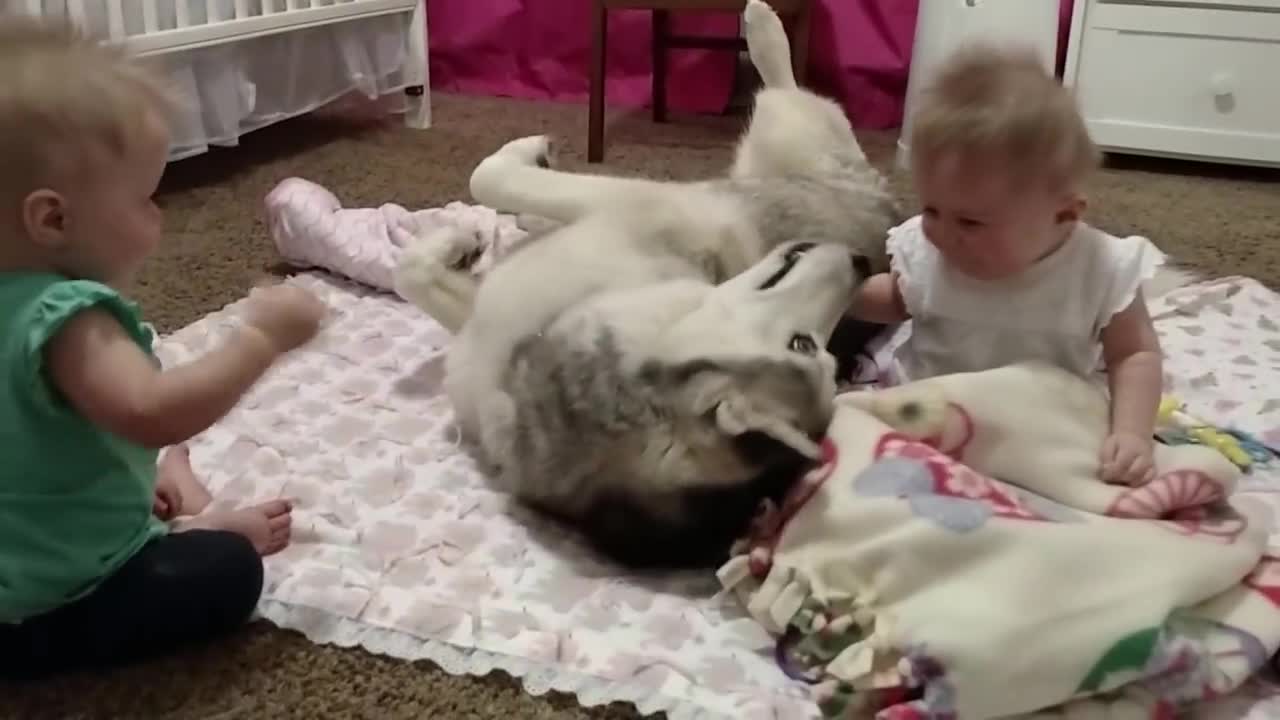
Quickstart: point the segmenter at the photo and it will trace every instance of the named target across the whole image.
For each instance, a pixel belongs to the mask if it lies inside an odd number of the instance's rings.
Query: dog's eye
[[[766,290],[771,288],[778,284],[792,269],[798,261],[801,256],[816,246],[816,243],[798,243],[790,248],[784,255],[782,266],[771,276],[764,281],[759,287],[760,290]]]
[[[818,346],[815,340],[809,335],[799,334],[792,337],[789,343],[789,349],[794,352],[806,355],[812,355],[816,354],[818,350]]]
[[[788,250],[784,257],[785,262],[790,263],[796,263],[802,255],[815,247],[815,243],[805,243],[800,243]]]

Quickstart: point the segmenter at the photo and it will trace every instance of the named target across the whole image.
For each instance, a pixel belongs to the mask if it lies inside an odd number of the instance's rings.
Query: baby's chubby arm
[[[1101,338],[1111,394],[1111,419],[1110,433],[1103,449],[1103,480],[1133,485],[1147,482],[1155,475],[1152,457],[1153,437],[1163,384],[1162,355],[1157,334],[1141,293],[1126,309],[1114,315],[1101,334]]]
[[[1153,433],[1162,392],[1163,375],[1161,350],[1158,337],[1144,300],[1140,294],[1128,307],[1115,315],[1101,333],[1104,361],[1107,368],[1112,396],[1112,433],[1128,432],[1150,439]]]
[[[66,401],[95,425],[137,444],[157,448],[184,442],[207,428],[224,416],[281,355],[313,337],[323,316],[323,305],[300,289],[281,286],[261,291],[256,304],[251,300],[247,321],[224,345],[187,364],[165,370],[159,369],[111,314],[95,308],[81,312],[69,320],[46,346],[45,361],[49,377]]]
[[[901,293],[898,274],[893,272],[885,272],[870,277],[855,290],[852,301],[849,314],[860,320],[888,325],[904,322],[910,318]]]

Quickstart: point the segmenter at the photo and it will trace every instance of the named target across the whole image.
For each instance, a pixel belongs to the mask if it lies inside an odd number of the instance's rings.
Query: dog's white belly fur
[[[614,292],[684,278],[713,282],[687,259],[664,251],[667,243],[694,249],[706,245],[706,252],[724,253],[725,245],[743,246],[742,252],[726,253],[755,259],[764,254],[759,236],[745,219],[738,199],[722,196],[697,184],[690,184],[702,192],[670,193],[671,204],[638,205],[625,198],[537,239],[496,265],[478,288],[470,318],[461,328],[447,360],[445,389],[455,409],[459,428],[466,435],[477,436],[483,419],[479,399],[503,393],[502,380],[516,344],[539,331],[567,309],[604,291]],[[696,197],[698,204],[694,209],[688,196]]]

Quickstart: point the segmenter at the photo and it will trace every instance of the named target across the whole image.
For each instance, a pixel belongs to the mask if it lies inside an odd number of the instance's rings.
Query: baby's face
[[[85,164],[85,173],[66,195],[67,208],[66,239],[70,252],[64,254],[68,267],[59,268],[66,274],[116,285],[127,283],[159,243],[162,230],[162,215],[153,198],[167,162],[169,139],[168,131],[158,118],[149,118],[141,126],[123,156],[109,159],[106,153],[90,154]]]
[[[1076,197],[1053,193],[1046,186],[1036,185],[1019,187],[1001,168],[962,162],[960,156],[949,156],[929,162],[921,161],[914,168],[914,182],[923,207],[923,228],[927,237],[951,267],[977,280],[994,281],[1010,277],[1028,269],[1060,246],[1080,213],[1080,202]]]

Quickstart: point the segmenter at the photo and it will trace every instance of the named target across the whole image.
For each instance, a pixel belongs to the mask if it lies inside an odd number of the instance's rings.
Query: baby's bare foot
[[[212,501],[212,496],[196,477],[190,462],[189,451],[185,445],[176,445],[168,448],[160,459],[157,470],[160,479],[169,481],[177,488],[181,498],[181,508],[171,508],[172,516],[199,515]]]
[[[249,539],[261,556],[268,556],[276,553],[288,546],[291,536],[291,504],[282,498],[246,508],[223,511],[212,511],[181,521],[177,528],[179,532],[192,529],[224,530],[238,533]]]

